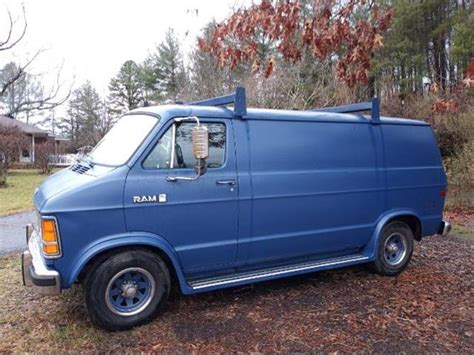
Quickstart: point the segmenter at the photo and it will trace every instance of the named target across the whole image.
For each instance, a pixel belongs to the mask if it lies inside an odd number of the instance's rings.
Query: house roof
[[[48,136],[48,132],[44,130],[38,128],[32,125],[24,123],[24,122],[1,115],[0,116],[0,125],[19,128],[21,131],[27,134],[33,134],[37,136]]]

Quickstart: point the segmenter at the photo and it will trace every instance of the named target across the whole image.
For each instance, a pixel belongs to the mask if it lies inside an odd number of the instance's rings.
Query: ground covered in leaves
[[[96,328],[89,321],[83,308],[80,287],[76,287],[59,297],[40,298],[20,285],[20,270],[18,256],[0,257],[0,351],[87,351],[94,350],[117,351],[290,351],[294,352],[315,351],[436,352],[474,352],[474,239],[468,238],[435,236],[418,243],[410,267],[402,274],[393,278],[382,277],[371,273],[363,267],[358,267],[312,274],[194,296],[173,296],[165,312],[152,323],[127,332],[111,333]]]

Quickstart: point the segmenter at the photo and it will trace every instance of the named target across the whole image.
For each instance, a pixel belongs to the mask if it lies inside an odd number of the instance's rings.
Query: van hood
[[[64,192],[80,188],[91,183],[99,177],[108,173],[116,169],[115,167],[93,166],[79,163],[64,169],[50,176],[40,185],[35,190],[33,199],[35,207],[38,211],[42,210],[47,201]]]

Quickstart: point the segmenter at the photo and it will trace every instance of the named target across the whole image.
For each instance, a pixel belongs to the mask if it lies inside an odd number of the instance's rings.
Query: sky
[[[188,53],[196,46],[196,39],[204,25],[214,18],[218,21],[226,18],[234,7],[251,4],[251,0],[173,0],[169,1],[155,0],[33,0],[0,0],[0,40],[6,36],[8,19],[6,9],[10,10],[17,23],[17,30],[22,29],[22,4],[25,9],[28,26],[25,38],[12,50],[0,53],[0,66],[11,61],[23,63],[39,50],[44,49],[32,68],[33,73],[40,76],[45,85],[49,85],[55,80],[57,71],[62,67],[61,78],[65,88],[73,82],[76,87],[89,79],[101,95],[106,95],[109,81],[118,71],[123,62],[130,59],[140,62],[163,40],[167,29],[173,27],[180,39],[183,51]]]

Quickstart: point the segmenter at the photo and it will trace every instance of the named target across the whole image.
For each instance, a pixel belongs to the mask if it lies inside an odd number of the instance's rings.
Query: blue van
[[[94,324],[110,330],[122,330],[147,322],[157,314],[166,302],[172,286],[177,285],[184,295],[368,262],[381,275],[396,275],[408,267],[415,241],[425,236],[449,233],[450,224],[442,220],[447,181],[436,140],[430,125],[420,121],[379,116],[379,101],[308,111],[246,109],[245,89],[239,87],[233,94],[188,104],[140,108],[125,114],[89,154],[72,166],[51,176],[33,193],[38,220],[27,228],[28,250],[22,254],[23,282],[45,294],[56,294],[78,282],[83,284],[86,307]],[[370,117],[355,113],[372,110]]]

